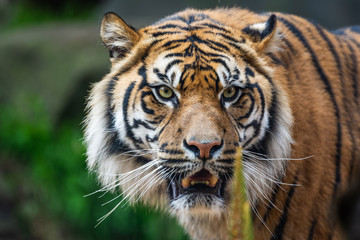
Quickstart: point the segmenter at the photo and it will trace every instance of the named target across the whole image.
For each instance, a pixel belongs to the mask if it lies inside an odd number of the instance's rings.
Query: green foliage
[[[31,0],[18,0],[10,3],[7,10],[10,11],[10,18],[8,23],[6,27],[9,28],[21,27],[31,25],[51,22],[58,21],[64,21],[85,20],[93,18],[94,14],[95,0],[91,1],[79,1],[65,0],[61,1]]]
[[[83,196],[95,191],[99,188],[93,176],[87,173],[85,161],[85,150],[81,141],[82,135],[80,124],[71,121],[55,126],[51,125],[43,106],[39,100],[31,99],[28,109],[20,111],[9,106],[0,105],[0,179],[1,185],[15,205],[16,220],[20,225],[23,238],[30,239],[169,239],[187,239],[182,230],[173,219],[150,210],[142,206],[132,207],[120,207],[95,229],[97,220],[111,210],[120,199],[106,205],[100,206],[117,195],[108,194],[103,197],[99,195]],[[5,173],[2,177],[1,171]]]

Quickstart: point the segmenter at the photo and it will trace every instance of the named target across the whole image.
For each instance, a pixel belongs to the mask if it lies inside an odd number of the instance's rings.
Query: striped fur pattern
[[[165,18],[147,27],[137,30],[128,25],[114,13],[107,13],[102,21],[101,34],[104,44],[110,50],[111,71],[99,82],[94,85],[89,98],[85,123],[85,139],[87,146],[88,168],[96,173],[103,188],[98,191],[122,191],[116,207],[128,201],[133,203],[139,200],[145,203],[168,211],[176,217],[193,239],[226,239],[227,209],[231,198],[232,170],[236,147],[241,146],[244,150],[243,166],[247,190],[253,212],[255,239],[341,239],[338,221],[333,220],[335,207],[338,198],[355,177],[352,170],[358,163],[360,104],[358,79],[360,75],[360,27],[353,27],[330,32],[317,24],[296,16],[279,13],[267,13],[259,15],[244,9],[233,8],[200,11],[189,9]],[[193,176],[202,171],[217,179],[216,191],[184,191],[183,179]],[[205,144],[217,142],[216,148],[212,148],[208,158],[200,158],[188,143],[193,141]]]

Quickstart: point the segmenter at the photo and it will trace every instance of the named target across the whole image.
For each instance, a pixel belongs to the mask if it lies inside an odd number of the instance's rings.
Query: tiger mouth
[[[194,194],[211,194],[220,198],[223,198],[224,186],[224,181],[211,174],[208,170],[203,169],[191,176],[183,178],[181,181],[170,180],[171,192],[171,196],[173,200],[180,198],[185,195]]]

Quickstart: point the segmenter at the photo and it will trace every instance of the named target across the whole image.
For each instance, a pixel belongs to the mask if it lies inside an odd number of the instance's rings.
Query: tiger
[[[218,8],[202,10],[187,9],[164,18],[146,27],[135,29],[115,13],[109,12],[104,15],[100,30],[102,42],[110,52],[111,71],[92,87],[87,102],[84,130],[88,169],[95,173],[102,187],[99,191],[120,191],[122,197],[111,211],[99,220],[103,220],[119,206],[140,202],[151,208],[159,209],[175,217],[193,240],[226,239],[228,235],[229,207],[232,198],[233,170],[237,149],[242,148],[242,166],[247,196],[251,209],[255,239],[342,239],[344,236],[335,212],[340,197],[357,177],[353,170],[359,165],[360,123],[359,73],[360,69],[360,25],[329,31],[317,23],[294,15],[277,12],[266,12],[259,14],[243,8]]]

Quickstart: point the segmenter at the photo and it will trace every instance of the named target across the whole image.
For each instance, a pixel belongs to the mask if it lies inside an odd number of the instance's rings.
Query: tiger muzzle
[[[180,181],[171,180],[171,196],[173,200],[175,200],[185,195],[196,194],[210,194],[222,198],[224,191],[224,181],[211,174],[208,170],[203,169],[191,176],[184,178]]]

